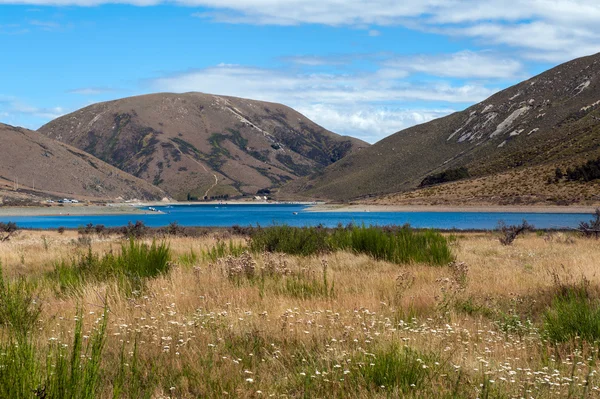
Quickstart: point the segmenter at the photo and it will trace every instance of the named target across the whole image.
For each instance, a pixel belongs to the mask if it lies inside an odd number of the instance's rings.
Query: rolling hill
[[[199,93],[173,94],[161,93],[127,98],[92,105],[52,121],[39,129],[42,134],[77,147],[129,173],[161,188],[177,199],[253,195],[259,192],[264,193],[298,177],[321,171],[327,166],[369,145],[357,139],[339,136],[319,126],[291,108],[279,104]]]
[[[78,149],[53,140],[37,132],[0,123],[0,196],[25,197],[29,195],[46,197],[65,197],[115,199],[161,199],[167,195],[161,190],[143,181],[125,173]]]
[[[534,202],[545,201],[555,202],[572,197],[576,201],[593,200],[594,190],[584,183],[562,181],[550,182],[556,167],[570,168],[600,156],[600,53],[568,62],[496,94],[486,100],[467,109],[436,120],[400,131],[357,153],[353,154],[326,168],[324,172],[292,182],[281,191],[283,197],[343,200],[373,197],[385,198],[390,202],[414,199],[425,202],[432,196],[443,202],[445,198],[453,197],[456,201],[465,201],[480,194],[488,201],[497,202],[511,197],[516,203],[529,196]],[[422,188],[410,195],[402,194],[419,188],[423,184],[436,184],[434,187]],[[460,178],[460,182],[437,184]]]

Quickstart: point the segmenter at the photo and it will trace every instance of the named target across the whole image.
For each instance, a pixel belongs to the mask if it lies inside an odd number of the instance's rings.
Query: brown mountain
[[[493,187],[497,202],[512,196],[517,203],[521,194],[529,196],[544,192],[536,201],[552,201],[566,186],[571,187],[569,193],[579,192],[575,182],[559,182],[551,186],[548,180],[556,166],[573,167],[600,155],[600,53],[568,62],[496,94],[486,100],[467,109],[436,120],[400,131],[361,151],[345,158],[326,169],[323,173],[293,182],[283,190],[285,195],[342,200],[415,190],[423,183],[432,184],[457,179],[475,182],[475,188],[453,183],[446,192],[441,184],[436,190],[426,189],[419,190],[420,198],[435,194],[441,201],[450,193],[465,200],[470,196],[483,195]],[[589,189],[577,199],[591,199]],[[490,179],[500,174],[504,176],[493,183]]]
[[[127,174],[80,150],[49,138],[35,131],[0,124],[0,189],[4,195],[12,193],[11,195],[26,194],[60,197],[94,198],[113,199],[160,199],[167,195],[163,191],[139,179]]]
[[[96,104],[57,119],[42,127],[39,131],[47,136],[75,146],[123,170],[158,186],[176,198],[254,195],[258,190],[275,188],[293,179],[319,171],[349,154],[369,145],[359,140],[337,135],[317,125],[293,109],[279,104],[199,93],[171,94],[162,93],[128,98]]]

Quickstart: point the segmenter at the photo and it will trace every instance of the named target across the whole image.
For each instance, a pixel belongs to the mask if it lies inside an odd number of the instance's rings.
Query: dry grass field
[[[10,312],[0,311],[1,334],[0,379],[6,395],[8,383],[14,384],[13,397],[138,397],[159,398],[226,397],[256,398],[263,397],[336,397],[497,398],[596,397],[600,396],[599,357],[600,320],[597,301],[600,296],[600,244],[595,240],[562,233],[527,233],[508,246],[501,245],[495,233],[469,233],[447,237],[455,261],[444,266],[387,263],[362,254],[339,252],[307,257],[255,252],[216,258],[207,252],[224,241],[234,248],[247,244],[247,237],[215,232],[199,238],[164,237],[169,249],[169,269],[133,288],[109,277],[70,284],[56,273],[59,264],[75,264],[91,254],[119,253],[125,240],[119,236],[90,235],[83,238],[75,232],[21,231],[9,241],[0,243],[0,260],[4,277],[0,298],[4,307],[26,314],[13,298],[22,298],[30,309],[41,308],[25,338],[18,335]],[[581,313],[590,326],[586,331],[575,318],[572,325],[560,325],[555,316],[565,309]],[[19,348],[31,345],[33,355],[19,354]],[[62,375],[62,389],[50,376]]]

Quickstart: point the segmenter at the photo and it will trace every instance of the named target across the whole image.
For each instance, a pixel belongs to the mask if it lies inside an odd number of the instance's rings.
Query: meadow
[[[113,231],[20,231],[0,245],[0,398],[193,398],[197,397],[380,398],[496,398],[597,397],[600,393],[600,306],[600,242],[571,233],[526,232],[504,246],[499,232],[449,234],[407,229],[295,229],[283,227],[250,232],[230,230],[205,231],[192,237],[178,230],[126,237]]]

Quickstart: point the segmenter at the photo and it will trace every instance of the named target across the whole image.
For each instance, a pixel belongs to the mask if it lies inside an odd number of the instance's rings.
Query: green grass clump
[[[82,313],[78,314],[71,347],[57,341],[47,350],[40,351],[37,345],[36,335],[42,306],[37,300],[33,285],[22,278],[15,281],[5,280],[0,267],[0,323],[4,328],[0,345],[0,397],[17,399],[37,397],[52,398],[79,398],[84,399],[97,397],[100,386],[101,371],[100,367],[106,334],[107,321],[107,312],[106,308],[94,332],[87,341],[84,340]]]
[[[41,367],[36,360],[36,350],[32,342],[32,335],[38,322],[41,309],[40,305],[36,300],[32,285],[22,278],[14,282],[5,280],[0,264],[0,323],[4,330],[2,343],[0,345],[0,398],[31,398],[31,389],[36,387],[36,378]]]
[[[121,287],[132,290],[138,290],[142,288],[146,279],[156,277],[167,272],[170,268],[171,250],[165,242],[157,244],[154,240],[151,245],[138,242],[131,238],[127,243],[122,245],[120,253],[116,254],[111,251],[101,256],[93,253],[90,246],[86,254],[70,261],[62,261],[54,265],[55,269],[49,276],[58,281],[60,286],[61,290],[76,290],[87,282],[100,282],[115,279],[119,282]]]
[[[293,255],[308,256],[331,251],[330,236],[326,229],[315,227],[304,227],[300,228],[283,225],[264,228],[259,228],[253,233],[250,245],[251,250],[255,252],[267,251],[268,252],[279,252]]]
[[[206,250],[202,250],[202,259],[208,261],[215,262],[219,259],[228,256],[239,256],[247,250],[246,246],[243,244],[237,244],[230,240],[228,244],[220,240],[216,243],[217,244]],[[194,257],[196,256],[192,250],[192,254]]]
[[[307,271],[300,271],[280,278],[280,284],[274,286],[273,290],[275,294],[288,296],[305,300],[315,298],[330,298],[335,295],[334,284],[329,282],[327,276],[327,270],[325,267],[321,275]]]
[[[448,240],[441,234],[431,230],[417,231],[408,227],[403,227],[397,230],[387,231],[379,227],[355,226],[349,229],[337,229],[332,236],[332,246],[336,249],[348,250],[369,255],[375,259],[400,264],[413,262],[443,265],[450,263],[453,259]]]
[[[9,330],[10,334],[15,337],[20,341],[24,340],[34,328],[38,320],[41,310],[41,306],[34,293],[34,286],[23,278],[19,278],[16,282],[5,281],[0,263],[0,324]]]
[[[600,340],[600,305],[597,300],[591,299],[585,290],[576,288],[572,288],[567,291],[555,297],[550,308],[544,313],[544,332],[549,340],[556,343],[571,341],[577,337],[589,342],[594,342]]]
[[[417,352],[406,347],[403,348],[393,345],[386,348],[381,348],[371,353],[361,355],[352,362],[360,365],[359,372],[354,378],[358,378],[360,386],[367,386],[371,390],[377,391],[384,390],[390,392],[401,392],[405,394],[412,392],[418,391],[429,384],[429,378],[430,368],[433,363],[428,355]]]
[[[450,263],[453,259],[448,239],[439,233],[431,230],[417,231],[408,227],[392,229],[377,227],[353,226],[331,230],[318,227],[305,227],[275,226],[267,228],[259,228],[253,233],[250,248],[255,252],[265,251],[272,252],[281,252],[294,255],[308,256],[332,251],[343,250],[366,254],[378,260],[383,260],[399,264],[415,262],[442,265]]]

